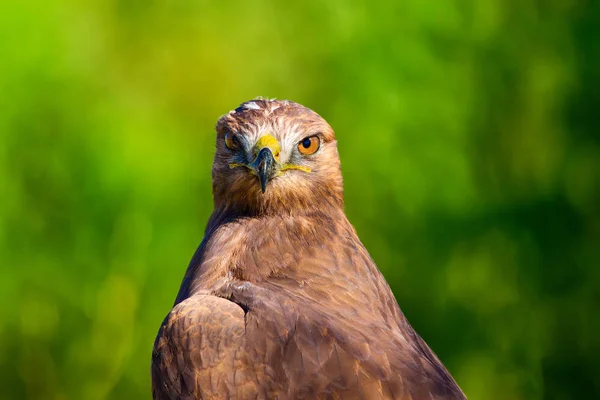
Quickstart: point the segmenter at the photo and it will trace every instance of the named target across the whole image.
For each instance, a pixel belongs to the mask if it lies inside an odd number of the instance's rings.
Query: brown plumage
[[[387,283],[359,239],[343,210],[343,188],[336,142],[332,128],[316,113],[294,102],[258,99],[243,104],[220,119],[217,124],[217,146],[213,169],[214,211],[207,225],[205,236],[187,270],[174,306],[161,327],[155,342],[152,360],[153,398],[158,399],[413,399],[465,399],[464,395],[440,361],[411,327],[403,315]],[[315,142],[319,149],[313,154],[301,154],[313,151]]]

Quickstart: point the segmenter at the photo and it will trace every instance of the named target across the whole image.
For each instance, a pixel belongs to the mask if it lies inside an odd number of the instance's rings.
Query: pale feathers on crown
[[[278,100],[274,98],[266,98],[259,96],[249,101],[242,103],[239,107],[234,110],[234,112],[242,112],[245,110],[263,110],[267,115],[279,108],[287,106],[294,103],[287,100]]]

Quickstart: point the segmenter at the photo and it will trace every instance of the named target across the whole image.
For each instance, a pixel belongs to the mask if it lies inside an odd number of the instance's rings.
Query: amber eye
[[[225,144],[229,149],[233,150],[237,150],[239,147],[239,140],[236,135],[228,131],[225,135]]]
[[[312,137],[307,137],[302,140],[298,143],[298,149],[301,154],[306,155],[310,155],[315,153],[319,149],[320,145],[320,138],[317,136],[310,136]]]

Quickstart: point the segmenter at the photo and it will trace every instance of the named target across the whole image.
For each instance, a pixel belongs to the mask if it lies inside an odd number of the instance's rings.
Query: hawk
[[[151,372],[154,399],[396,399],[401,400],[466,399],[460,388],[433,352],[412,328],[402,313],[391,290],[344,213],[342,176],[334,132],[325,120],[313,111],[297,103],[259,98],[244,103],[218,120],[215,158],[212,171],[214,206],[202,241],[187,269],[173,308],[162,323],[154,345]]]

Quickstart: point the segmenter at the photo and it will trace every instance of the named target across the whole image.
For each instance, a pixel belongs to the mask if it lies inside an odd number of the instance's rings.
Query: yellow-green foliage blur
[[[210,172],[214,148],[214,125],[219,115],[256,96],[290,99],[312,108],[328,120],[337,132],[345,182],[347,214],[390,284],[408,319],[445,363],[470,399],[509,400],[599,398],[600,264],[600,5],[595,1],[476,0],[328,1],[170,1],[116,0],[76,1],[8,0],[0,4],[0,399],[145,399],[150,397],[150,355],[157,328],[170,308],[187,264],[200,241],[212,206]]]

